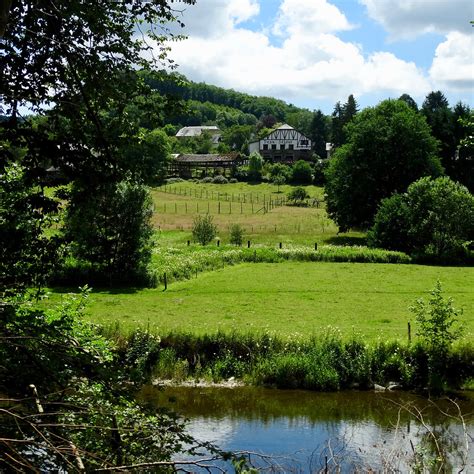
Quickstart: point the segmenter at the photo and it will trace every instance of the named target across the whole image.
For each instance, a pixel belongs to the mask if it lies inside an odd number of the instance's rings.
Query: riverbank
[[[403,390],[424,390],[428,388],[434,392],[465,387],[474,377],[474,345],[467,343],[457,343],[451,347],[433,367],[433,354],[427,345],[418,340],[410,344],[397,341],[379,341],[368,344],[356,337],[343,339],[338,331],[330,330],[321,335],[304,338],[281,337],[267,333],[218,333],[202,335],[175,332],[160,337],[149,332],[139,330],[128,336],[119,333],[107,335],[116,342],[118,355],[131,374],[145,382],[152,380],[171,380],[177,383],[195,384],[195,380],[221,384],[230,380],[249,385],[293,389],[304,389],[316,391],[335,391],[349,389],[369,390],[377,386],[386,387],[393,383]]]

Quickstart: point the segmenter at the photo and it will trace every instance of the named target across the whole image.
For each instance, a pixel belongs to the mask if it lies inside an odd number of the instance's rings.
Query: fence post
[[[175,203],[175,214],[177,214],[177,203]]]
[[[220,214],[221,207],[221,203],[219,200],[218,202],[218,214]]]
[[[167,290],[167,275],[168,274],[164,273],[164,291]]]
[[[251,243],[250,239],[247,243],[248,248],[250,248],[251,244]]]
[[[187,246],[190,246],[190,240],[187,240]]]
[[[243,206],[242,202],[240,202],[241,206],[241,215],[243,212]]]
[[[318,245],[316,242],[314,245],[314,250],[317,251]]]
[[[407,325],[408,333],[408,341],[410,345],[411,342],[411,324],[409,320]]]
[[[217,240],[217,247],[221,246],[220,245],[220,240]]]
[[[185,214],[187,214],[187,201],[185,204]]]
[[[282,242],[279,243],[279,248],[282,249]]]

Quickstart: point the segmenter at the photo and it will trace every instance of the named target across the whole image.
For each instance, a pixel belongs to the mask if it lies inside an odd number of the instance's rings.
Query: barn
[[[284,124],[259,140],[254,141],[249,144],[249,152],[251,153],[255,151],[259,152],[266,161],[277,162],[292,163],[298,160],[309,160],[311,157],[311,140],[295,129],[288,124]]]

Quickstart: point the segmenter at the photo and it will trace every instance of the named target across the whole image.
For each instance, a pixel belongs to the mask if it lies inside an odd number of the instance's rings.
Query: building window
[[[276,144],[272,144],[272,150],[276,150],[277,149],[277,145]]]
[[[301,145],[306,146],[308,145],[308,140],[302,140],[300,141]]]
[[[268,150],[268,144],[263,144],[263,150]]]
[[[283,158],[279,155],[275,155],[274,157],[274,161],[281,161],[282,159]]]
[[[288,149],[290,150],[294,150],[294,144],[289,144]]]
[[[283,143],[284,144],[280,144],[280,150],[285,150],[285,144]]]

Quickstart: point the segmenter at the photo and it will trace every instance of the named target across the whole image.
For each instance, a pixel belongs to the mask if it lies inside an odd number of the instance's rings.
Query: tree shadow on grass
[[[338,246],[367,246],[367,238],[364,236],[350,236],[336,235],[325,240],[325,243]]]
[[[92,286],[91,284],[92,293],[104,293],[112,295],[119,294],[134,294],[147,287],[123,286],[118,285],[111,288],[112,287]],[[47,289],[52,293],[61,294],[65,294],[72,293],[77,294],[81,292],[78,286],[69,286],[65,287],[61,286],[59,287],[51,287]]]

